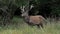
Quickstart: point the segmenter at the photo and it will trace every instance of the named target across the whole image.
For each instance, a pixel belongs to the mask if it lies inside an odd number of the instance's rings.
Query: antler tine
[[[34,7],[33,4],[30,6],[30,10]]]
[[[23,14],[25,6],[22,6],[19,8],[23,11],[21,11]]]

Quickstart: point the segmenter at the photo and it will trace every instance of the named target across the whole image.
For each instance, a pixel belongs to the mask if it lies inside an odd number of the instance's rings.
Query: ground
[[[60,23],[59,22],[57,23],[52,22],[51,24],[49,23],[46,25],[44,25],[44,28],[38,28],[35,26],[31,27],[23,21],[23,19],[18,17],[14,17],[13,19],[14,23],[7,26],[3,27],[0,26],[0,34],[60,34]]]

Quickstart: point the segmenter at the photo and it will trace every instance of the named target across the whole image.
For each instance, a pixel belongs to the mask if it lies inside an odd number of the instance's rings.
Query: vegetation
[[[51,25],[49,22],[47,25],[44,25],[44,28],[38,28],[35,26],[32,27],[28,25],[24,22],[22,18],[20,18],[14,17],[13,19],[14,23],[15,24],[13,24],[3,27],[0,26],[0,34],[60,34],[60,23],[53,23],[52,21]]]
[[[60,19],[60,0],[0,0],[0,34],[60,34],[60,21],[57,19]],[[48,22],[46,26],[45,24],[43,30],[42,28],[38,28],[35,26],[32,27],[27,24],[24,22],[22,17],[21,16],[21,6],[23,9],[23,6],[26,6],[26,8],[29,7],[29,9],[30,9],[31,5],[35,6],[29,11],[29,15],[41,15],[45,17],[46,18],[47,17],[49,24]],[[50,17],[52,17],[51,21],[50,19],[49,21]],[[54,19],[55,17],[56,19],[57,20]],[[54,21],[52,21],[53,18]],[[19,16],[18,14],[19,12]],[[48,18],[49,18],[49,19],[48,20]],[[51,23],[50,24],[50,22],[51,22]]]
[[[60,3],[59,2],[60,0],[50,0],[50,1],[49,0],[46,0],[44,1],[44,0],[0,0],[0,14],[2,16],[1,19],[4,19],[2,20],[4,25],[5,24],[9,22],[13,19],[14,13],[17,11],[19,13],[20,12],[21,13],[21,7],[26,6],[26,8],[29,6],[29,9],[31,7],[32,4],[34,6],[31,10],[29,10],[29,15],[41,15],[44,16],[45,18],[51,16],[52,17],[53,16],[53,17],[60,17]],[[17,9],[19,9],[18,11]],[[19,11],[20,10],[20,11]]]

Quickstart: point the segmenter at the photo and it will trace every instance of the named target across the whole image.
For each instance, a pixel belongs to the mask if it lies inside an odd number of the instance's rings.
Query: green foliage
[[[31,27],[24,22],[22,18],[14,17],[13,19],[14,23],[15,24],[13,24],[3,27],[0,26],[0,34],[60,34],[60,22],[59,24],[60,20],[58,23],[55,23],[55,21],[50,24],[49,22],[47,25],[44,25],[44,28],[38,28],[35,26]],[[48,20],[49,20],[49,19],[48,18]]]
[[[38,14],[40,11],[40,13],[48,15],[47,14],[47,13],[51,14],[55,15],[59,15],[60,13],[60,3],[59,2],[60,0],[32,0],[32,2],[31,2],[34,6],[34,8],[32,12],[36,14]],[[49,12],[50,12],[51,13],[49,13]],[[38,13],[37,13],[37,12],[38,12]]]
[[[16,5],[20,7],[20,6],[28,4],[28,0],[15,0]]]
[[[32,11],[31,14],[37,15],[39,13],[40,14],[40,13],[45,15],[49,15],[52,14],[52,15],[59,15],[60,16],[60,2],[59,2],[60,0],[0,0],[0,11],[2,13],[3,12],[4,14],[2,16],[4,16],[3,18],[6,18],[7,19],[8,18],[8,19],[10,18],[11,19],[11,17],[13,18],[14,14],[17,8],[23,6],[23,5],[32,5],[33,4],[34,7],[32,9],[31,11]],[[1,11],[1,8],[4,9]],[[9,16],[9,18],[7,16]],[[5,15],[5,14],[7,14]],[[7,8],[7,9],[6,8]],[[7,17],[7,18],[6,18]]]
[[[38,10],[40,9],[40,6],[43,6],[44,7],[43,5],[48,4],[47,6],[49,5],[51,8],[50,9],[53,9],[51,10],[52,12],[51,13],[53,13],[53,14],[56,13],[56,14],[59,14],[60,13],[60,3],[59,3],[59,0],[31,0],[31,2],[30,3],[33,4],[35,6],[35,9],[34,10],[35,10],[35,14],[36,14],[36,11],[40,12]],[[16,7],[17,6],[17,7],[20,7],[20,6],[29,4],[29,2],[30,0],[0,0],[0,5],[2,5],[0,7],[2,6],[2,7],[6,5],[7,6],[11,7],[11,8],[15,6]],[[13,6],[13,5],[15,5]],[[50,4],[50,5],[49,4]],[[12,6],[12,7],[11,6]],[[12,10],[13,10],[13,9]],[[35,10],[36,9],[36,10]],[[49,9],[48,10],[49,10]]]

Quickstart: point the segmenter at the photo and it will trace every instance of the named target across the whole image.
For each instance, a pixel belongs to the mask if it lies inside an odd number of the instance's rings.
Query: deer
[[[36,16],[30,15],[32,16],[28,15],[29,9],[24,6],[22,10],[21,8],[22,12],[21,10],[22,13],[21,16],[24,17],[24,21],[29,25],[35,25],[39,28],[42,27],[43,29],[43,26],[44,22],[43,22],[44,20],[46,25],[47,21],[42,15],[34,15]],[[31,6],[30,10],[32,8]]]

